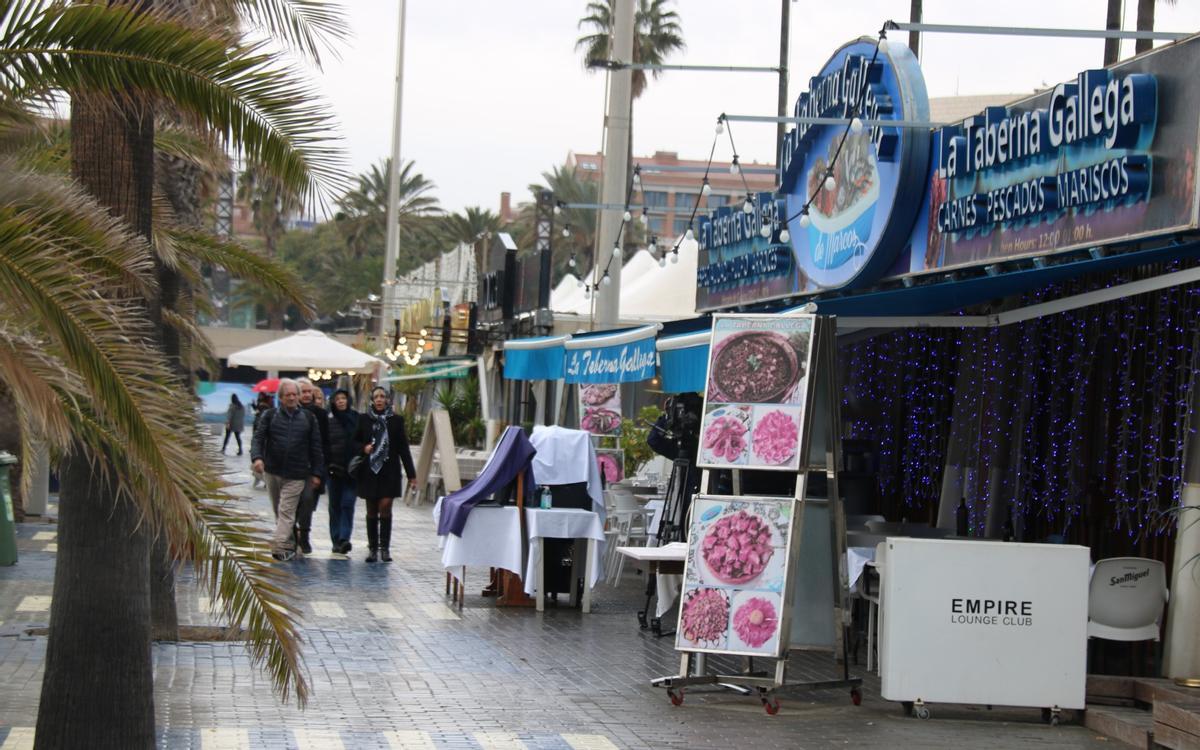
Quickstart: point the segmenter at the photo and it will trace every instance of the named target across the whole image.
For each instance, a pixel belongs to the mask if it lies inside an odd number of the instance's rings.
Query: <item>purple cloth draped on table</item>
[[[439,521],[438,535],[450,533],[460,536],[472,508],[498,490],[513,482],[521,472],[525,472],[524,489],[529,493],[535,482],[530,464],[536,451],[520,427],[510,426],[506,430],[479,475],[459,490],[444,497]]]

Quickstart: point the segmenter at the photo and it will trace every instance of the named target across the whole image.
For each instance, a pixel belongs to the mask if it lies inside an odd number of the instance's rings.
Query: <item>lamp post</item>
[[[609,91],[601,204],[625,204],[626,198],[630,149],[631,91],[632,71],[627,65],[609,71]],[[614,325],[618,319],[622,259],[618,256],[608,260],[607,254],[617,242],[621,227],[623,210],[602,210],[600,211],[598,252],[593,269],[593,283],[601,280],[594,275],[602,268],[608,268],[611,282],[598,287],[595,310],[595,321],[603,327]],[[633,60],[634,0],[615,0],[613,17],[614,21],[609,60],[629,63]]]
[[[399,173],[401,150],[401,134],[406,0],[399,0],[399,23],[396,62],[395,93],[390,167],[388,177],[388,202],[386,218],[385,258],[382,286],[382,309],[381,332],[389,321],[397,319],[395,278],[399,247],[398,216],[398,202],[400,187]]]

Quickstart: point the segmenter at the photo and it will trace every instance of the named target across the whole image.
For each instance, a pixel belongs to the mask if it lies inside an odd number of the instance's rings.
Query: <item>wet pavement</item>
[[[601,750],[612,748],[871,748],[1122,747],[1078,725],[1047,726],[1036,709],[934,706],[929,721],[905,717],[898,706],[878,697],[878,678],[853,665],[851,673],[865,677],[863,706],[853,706],[845,689],[784,695],[779,715],[766,716],[757,698],[690,689],[683,706],[673,707],[663,691],[649,687],[650,679],[678,671],[679,660],[671,638],[657,638],[639,628],[634,614],[642,602],[643,579],[628,567],[619,587],[597,586],[590,614],[551,602],[545,612],[497,606],[480,595],[487,571],[468,570],[466,606],[458,610],[446,595],[430,507],[396,507],[392,565],[367,564],[361,501],[350,558],[330,554],[323,497],[314,520],[314,555],[286,564],[295,572],[294,591],[303,611],[304,659],[313,694],[305,711],[280,701],[237,643],[179,643],[154,645],[157,720],[162,748],[324,748],[505,748]],[[20,564],[0,570],[0,750],[31,747],[46,639],[26,630],[47,623],[56,546],[52,508],[47,518],[19,525]],[[208,605],[185,570],[179,579],[178,599],[181,624],[214,624]],[[266,525],[272,513],[264,491],[252,491],[247,460],[229,455],[224,464]],[[788,672],[796,679],[836,677],[840,672],[828,654],[793,655]]]

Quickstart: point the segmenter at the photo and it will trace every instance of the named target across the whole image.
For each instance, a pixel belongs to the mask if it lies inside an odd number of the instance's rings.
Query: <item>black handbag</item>
[[[367,464],[367,456],[359,454],[353,457],[350,461],[346,469],[348,476],[356,480]]]

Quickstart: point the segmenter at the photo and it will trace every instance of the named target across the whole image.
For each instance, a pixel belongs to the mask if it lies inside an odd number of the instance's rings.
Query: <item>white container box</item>
[[[1089,549],[1079,546],[901,538],[890,538],[878,547],[876,560],[881,578],[880,666],[883,698],[892,701],[1081,709],[1085,706]]]

